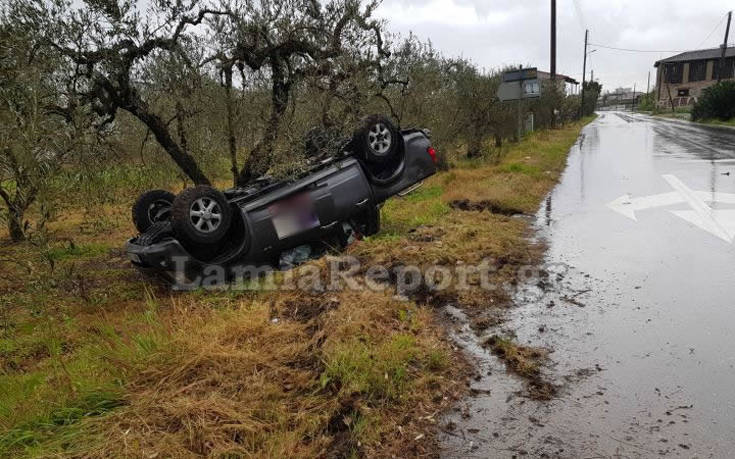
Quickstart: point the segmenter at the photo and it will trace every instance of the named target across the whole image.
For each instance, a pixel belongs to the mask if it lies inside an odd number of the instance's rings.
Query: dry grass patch
[[[233,311],[188,313],[169,325],[173,329],[169,345],[145,364],[126,386],[128,405],[84,426],[92,438],[107,438],[94,448],[84,447],[85,454],[100,457],[159,455],[176,457],[238,455],[270,457],[316,457],[339,452],[339,456],[384,451],[403,451],[412,443],[406,438],[428,433],[432,426],[423,418],[440,408],[446,395],[460,391],[449,371],[450,351],[435,331],[431,313],[383,295],[344,292],[333,297],[322,295],[302,298],[303,310],[314,310],[314,304],[332,305],[310,318],[293,316],[294,298],[273,302],[263,298],[246,301]],[[417,441],[416,451],[428,451],[431,444]]]
[[[493,352],[504,361],[512,371],[520,376],[528,378],[537,377],[540,373],[541,366],[548,355],[548,350],[516,344],[513,340],[494,335],[485,340],[485,345],[489,346]]]

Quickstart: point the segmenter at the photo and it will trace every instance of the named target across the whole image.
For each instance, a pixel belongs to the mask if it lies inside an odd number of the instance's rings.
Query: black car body
[[[383,165],[378,168],[350,150],[320,162],[298,178],[288,181],[259,180],[248,186],[223,191],[233,216],[227,234],[216,244],[195,244],[181,240],[168,222],[159,222],[143,233],[128,240],[125,249],[133,264],[142,269],[160,271],[172,271],[185,261],[187,273],[196,272],[208,265],[257,264],[273,263],[281,252],[322,239],[342,230],[342,223],[358,221],[362,226],[359,232],[368,235],[377,231],[379,224],[379,206],[389,198],[412,188],[436,172],[436,157],[426,130],[409,129],[398,131],[396,158],[387,166]]]

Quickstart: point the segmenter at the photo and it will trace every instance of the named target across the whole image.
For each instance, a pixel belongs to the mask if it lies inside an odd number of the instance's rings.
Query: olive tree
[[[254,73],[268,82],[270,109],[264,128],[237,174],[237,182],[242,185],[267,170],[294,90],[310,74],[332,79],[342,71],[341,61],[366,58],[373,60],[387,53],[382,48],[381,22],[371,18],[378,3],[355,0],[236,0],[219,2],[195,0],[138,2],[131,0],[41,0],[34,2],[16,1],[19,23],[37,31],[40,46],[53,48],[61,56],[77,98],[92,108],[103,124],[113,123],[118,110],[124,110],[142,122],[179,168],[197,184],[209,184],[210,180],[192,154],[178,129],[186,115],[182,104],[177,108],[174,126],[152,101],[148,70],[163,61],[174,60],[184,64],[195,73],[201,71],[220,72],[224,74],[225,98],[233,99],[233,85],[246,85]],[[229,154],[233,169],[238,167],[234,146],[233,105],[227,104]],[[240,73],[239,82],[232,79],[235,69]]]
[[[90,149],[98,137],[88,122],[88,117],[83,115],[57,77],[57,56],[34,47],[27,30],[17,26],[8,10],[2,10],[0,14],[0,97],[0,199],[6,210],[5,215],[11,240],[17,241],[25,239],[28,223],[25,218],[29,208],[46,193],[52,180],[69,156]]]
[[[388,55],[382,39],[382,23],[372,17],[378,3],[374,1],[365,3],[358,0],[338,0],[326,2],[315,0],[254,0],[241,2],[224,2],[219,7],[228,13],[211,20],[215,35],[218,64],[225,76],[225,86],[231,88],[233,68],[240,72],[242,82],[250,81],[248,75],[258,74],[264,76],[268,82],[270,95],[270,111],[263,131],[239,171],[237,179],[238,184],[244,184],[266,171],[271,164],[274,149],[282,131],[284,118],[290,105],[295,104],[294,93],[308,79],[320,81],[324,90],[335,96],[339,88],[349,75],[365,69],[379,69],[380,59]],[[325,120],[325,110],[314,118]]]
[[[90,107],[99,119],[100,126],[113,123],[118,110],[124,110],[143,123],[171,158],[196,184],[211,183],[194,158],[172,131],[172,127],[151,104],[148,98],[146,72],[151,64],[175,55],[195,67],[197,63],[187,53],[192,47],[182,46],[183,42],[196,43],[198,38],[192,29],[198,27],[210,15],[221,14],[215,10],[201,6],[197,0],[191,0],[172,3],[165,0],[152,0],[146,10],[132,0],[86,0],[82,3],[65,0],[43,0],[36,2],[17,1],[15,10],[18,23],[34,32],[39,46],[54,50],[60,57],[66,79],[75,100]]]

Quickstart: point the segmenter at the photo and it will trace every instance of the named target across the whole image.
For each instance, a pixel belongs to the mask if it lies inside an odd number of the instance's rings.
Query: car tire
[[[165,221],[170,219],[171,215],[171,210],[175,197],[173,193],[161,189],[144,192],[140,195],[135,202],[132,208],[132,219],[136,228],[141,234],[146,232],[154,223]]]
[[[362,120],[359,127],[354,134],[352,144],[361,159],[369,163],[378,164],[389,162],[395,159],[399,152],[400,146],[400,135],[398,130],[394,124],[386,117],[382,115],[371,115]]]
[[[177,238],[182,243],[189,246],[204,245],[210,246],[219,243],[228,232],[232,219],[232,213],[229,203],[223,193],[209,186],[199,186],[186,189],[175,198],[172,208],[172,225]]]
[[[377,234],[380,230],[380,208],[377,206],[372,206],[362,211],[352,219],[353,229],[363,237]]]

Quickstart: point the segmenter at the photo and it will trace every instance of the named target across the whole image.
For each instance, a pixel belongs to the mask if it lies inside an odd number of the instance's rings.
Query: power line
[[[722,24],[726,17],[727,17],[727,12],[726,15],[725,13],[717,24],[707,36],[707,37],[700,42],[696,47],[697,48],[698,48],[707,41]]]
[[[683,50],[646,50],[626,48],[614,47],[601,44],[591,43],[588,45],[601,48],[620,51],[628,52],[651,53],[677,53],[686,52]]]
[[[601,44],[590,43],[590,46],[595,46],[601,48],[619,51],[627,52],[650,53],[679,53],[686,52],[686,50],[648,50],[628,48],[615,47]],[[723,21],[727,18],[727,13],[722,16],[722,17],[716,25],[712,30],[694,49],[698,48],[708,40],[718,29],[722,25]]]

